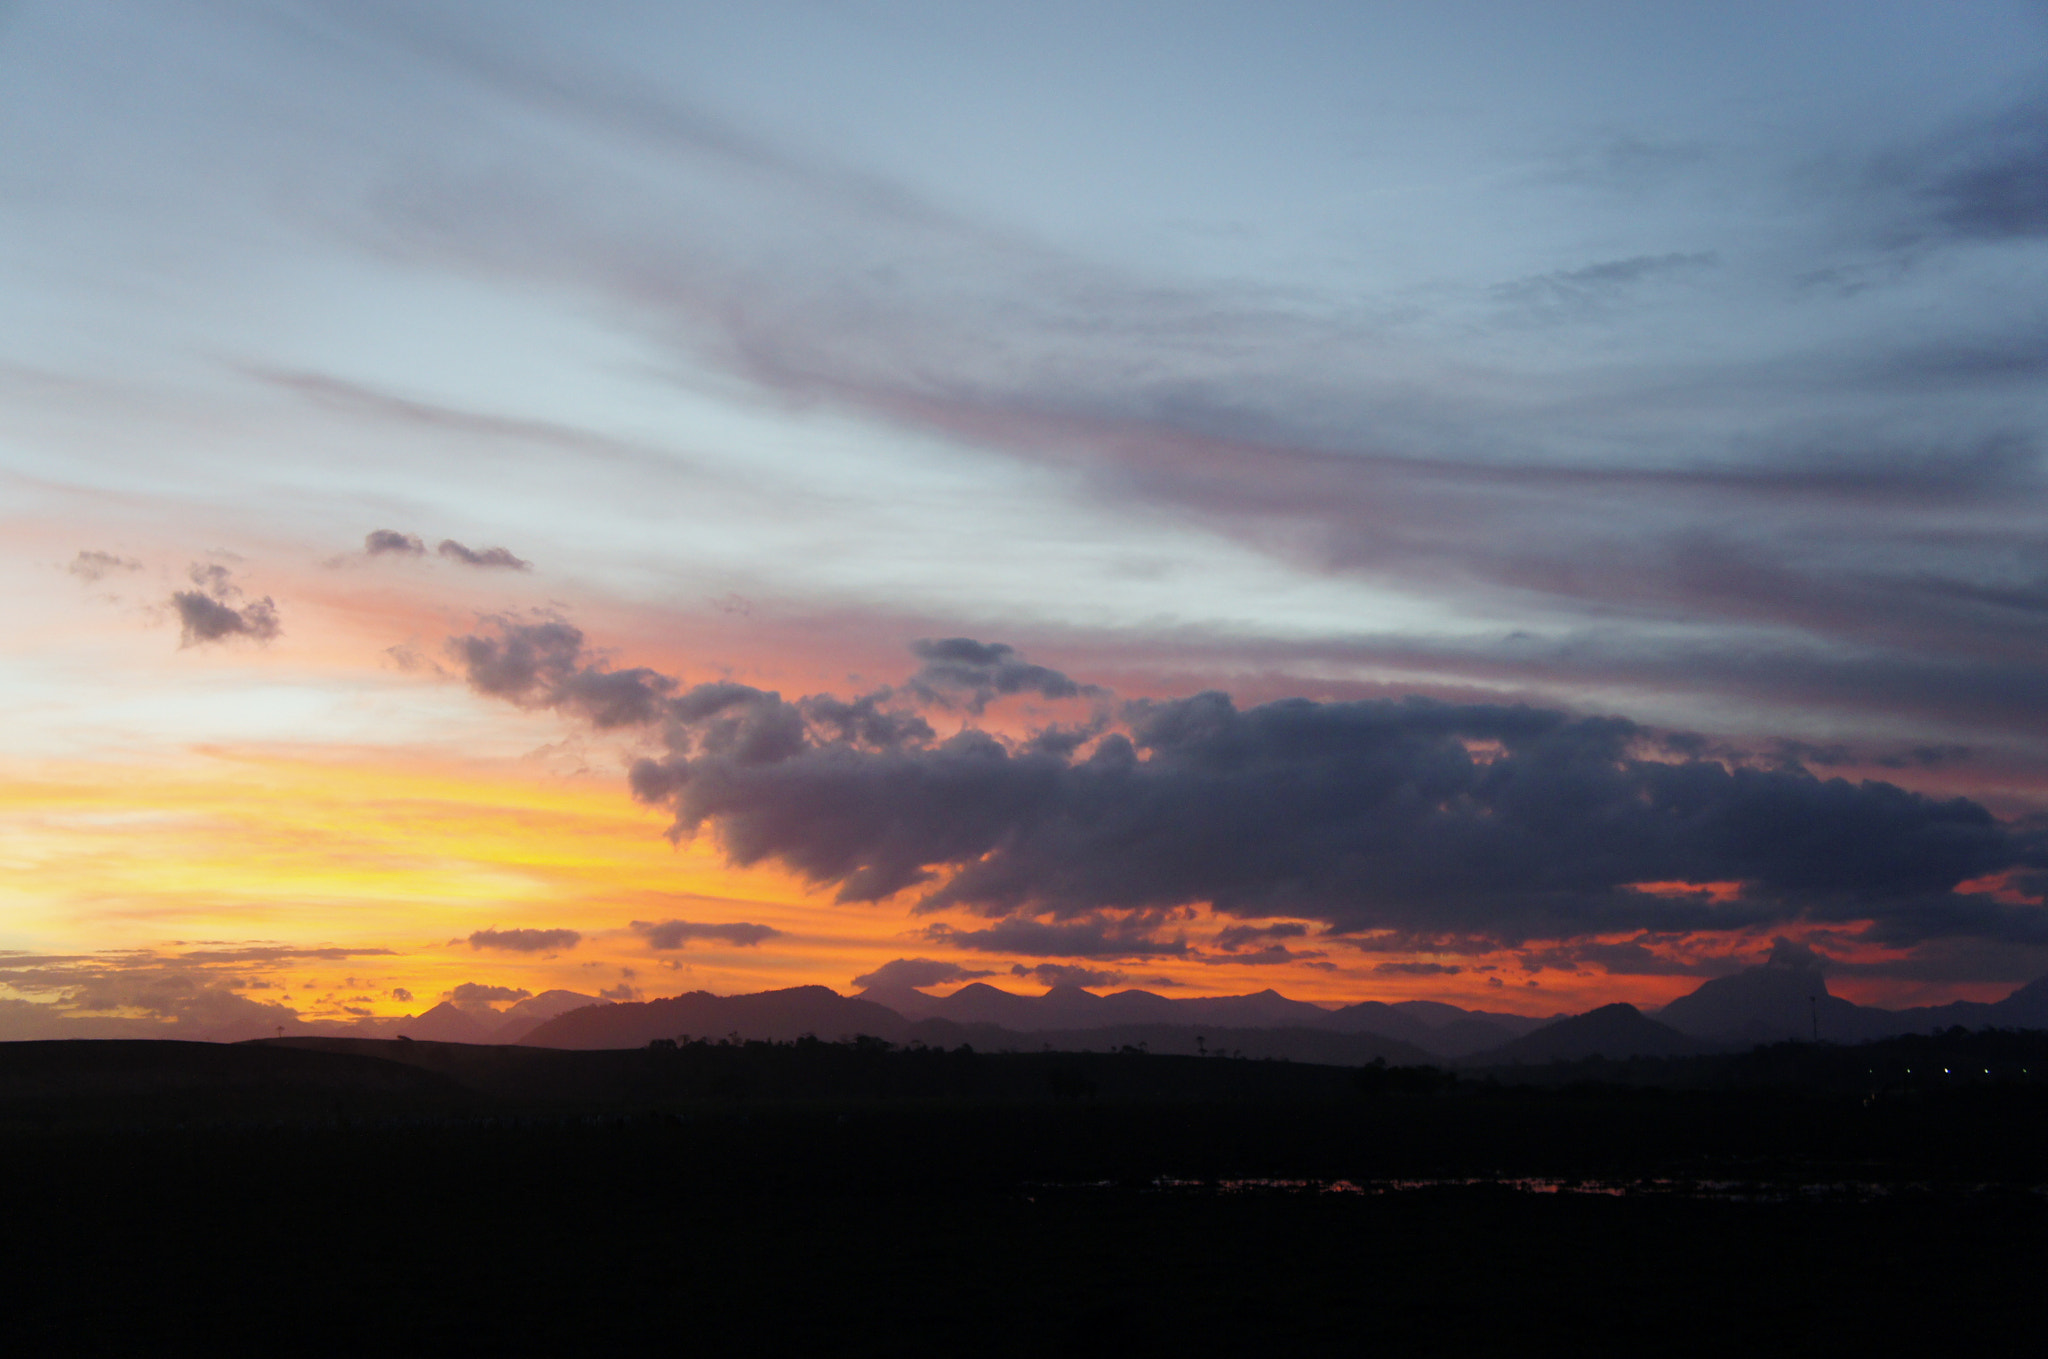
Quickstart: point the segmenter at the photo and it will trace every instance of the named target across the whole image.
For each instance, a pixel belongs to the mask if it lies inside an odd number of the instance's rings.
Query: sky
[[[117,1020],[150,1031],[388,1017],[562,989],[615,999],[897,982],[1403,1000],[1535,1014],[1664,1001],[1788,946],[1820,954],[1835,992],[1872,1005],[1997,998],[2048,967],[2048,6],[2016,3],[754,3],[14,2],[0,5],[0,546],[10,640],[0,656],[0,1037]]]

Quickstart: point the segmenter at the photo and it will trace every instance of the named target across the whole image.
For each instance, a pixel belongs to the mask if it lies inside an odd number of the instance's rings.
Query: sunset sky
[[[0,557],[9,602],[0,778],[0,1038],[119,1018],[178,1026],[388,1016],[559,988],[620,999],[882,980],[1356,1000],[1426,998],[1535,1015],[1669,999],[1794,939],[1830,958],[1834,992],[1873,1005],[1995,998],[2048,971],[2048,14],[2028,3],[614,3],[21,0],[0,5]]]

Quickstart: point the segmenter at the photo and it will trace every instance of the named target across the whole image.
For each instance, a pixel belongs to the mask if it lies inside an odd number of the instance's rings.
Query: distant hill
[[[1705,982],[1691,993],[1671,1002],[1658,1012],[1658,1021],[1693,1037],[1727,1043],[1755,1044],[1815,1038],[1836,1042],[1858,1042],[1899,1033],[1899,1022],[1892,1012],[1859,1006],[1830,994],[1819,969],[1766,964]]]
[[[1270,989],[1242,996],[1173,999],[1135,988],[1101,996],[1074,986],[1056,986],[1038,997],[1007,992],[983,982],[974,982],[945,997],[935,997],[904,987],[864,990],[859,997],[883,1004],[910,1018],[940,1018],[963,1024],[994,1024],[1019,1032],[1087,1030],[1138,1023],[1225,1026],[1240,1028],[1290,1027],[1344,1029],[1328,1009],[1306,1002],[1291,1000]]]
[[[484,1005],[457,1005],[446,1000],[417,1015],[366,1019],[344,1026],[309,1025],[286,1030],[292,1036],[344,1036],[374,1038],[403,1036],[416,1041],[482,1044],[520,1041],[527,1032],[562,1013],[589,1006],[607,1006],[611,1003],[598,997],[561,989],[555,989],[527,998],[498,1011]]]
[[[520,1033],[510,1022],[489,1037],[463,1036],[463,1018],[451,1016],[445,1031],[407,1029],[409,1036],[465,1042],[512,1042],[556,1048],[629,1048],[684,1035],[787,1041],[808,1034],[830,1041],[865,1033],[892,1042],[1001,1051],[1104,1050],[1143,1045],[1157,1053],[1235,1052],[1287,1060],[1355,1064],[1379,1058],[1400,1065],[1456,1060],[1537,1062],[1588,1056],[1673,1056],[1812,1037],[1816,1018],[1822,1041],[1849,1043],[1961,1025],[2048,1026],[2048,979],[2021,988],[1995,1006],[1971,1003],[1896,1012],[1861,1006],[1829,995],[1818,969],[1769,964],[1706,982],[1650,1018],[1628,1005],[1610,1006],[1566,1020],[1467,1010],[1439,1002],[1366,1002],[1330,1011],[1268,991],[1237,997],[1174,999],[1135,989],[1101,996],[1076,987],[1056,987],[1041,995],[1022,995],[976,981],[943,998],[907,988],[875,988],[850,998],[818,985],[727,998],[700,991],[670,999],[572,1009]]]
[[[479,1044],[489,1042],[498,1025],[494,1018],[488,1021],[466,1009],[444,1001],[434,1006],[420,1015],[379,1025],[414,1040]]]
[[[612,1002],[593,996],[562,989],[551,989],[508,1006],[499,1016],[493,1035],[493,1042],[514,1042],[533,1028],[564,1013],[589,1006],[609,1006]]]
[[[641,1047],[656,1039],[675,1039],[684,1035],[717,1038],[736,1032],[741,1038],[787,1041],[809,1034],[829,1041],[864,1034],[899,1042],[911,1023],[891,1009],[866,1000],[844,997],[824,986],[806,986],[724,998],[701,991],[665,999],[587,1007],[570,1011],[535,1027],[519,1040],[527,1046],[586,1049]]]
[[[1830,994],[1823,973],[1817,968],[1768,963],[1707,982],[1656,1012],[1657,1020],[1692,1036],[1725,1045],[1747,1045],[1791,1040],[1856,1043],[1909,1034],[1928,1034],[1954,1027],[2048,1028],[2048,976],[2021,987],[1996,1003],[1962,1002],[1897,1010],[1862,1006]]]
[[[1704,1051],[1708,1045],[1656,1020],[1649,1019],[1631,1004],[1616,1003],[1552,1023],[1473,1059],[1481,1062],[1503,1064],[1518,1062],[1532,1064],[1560,1061],[1574,1061],[1599,1056],[1617,1060],[1636,1056],[1665,1057],[1692,1055]]]
[[[916,1022],[908,1031],[909,1040],[948,1048],[964,1042],[982,1050],[1031,1052],[1047,1048],[1068,1051],[1116,1051],[1128,1046],[1156,1055],[1221,1055],[1350,1066],[1381,1060],[1396,1065],[1421,1065],[1436,1060],[1434,1055],[1409,1043],[1375,1034],[1346,1034],[1324,1029],[1293,1027],[1236,1028],[1218,1025],[1158,1024],[1119,1025],[1096,1029],[1019,1032],[986,1025],[958,1025],[935,1019]]]
[[[1468,1011],[1442,1002],[1417,1001],[1386,1003],[1368,1000],[1330,1012],[1330,1023],[1345,1032],[1371,1032],[1401,1039],[1440,1057],[1459,1057],[1492,1048],[1546,1025],[1553,1020],[1497,1013]]]
[[[1239,1026],[1215,1024],[1107,1023],[1085,1028],[1020,1029],[982,1021],[966,1022],[935,1016],[914,1021],[868,999],[842,997],[827,988],[813,986],[724,998],[701,991],[669,999],[575,1010],[540,1025],[520,1039],[527,1046],[586,1049],[640,1048],[652,1040],[689,1036],[787,1041],[809,1034],[830,1041],[865,1034],[892,1042],[951,1048],[966,1044],[986,1051],[1115,1050],[1127,1045],[1160,1054],[1241,1053],[1246,1056],[1355,1066],[1378,1058],[1401,1065],[1433,1061],[1433,1054],[1415,1045],[1374,1034],[1352,1034],[1294,1026]],[[1009,996],[1000,1002],[977,996],[960,1009],[970,1014],[1007,1013],[1028,1022],[1058,1008],[1033,1005],[1040,998]],[[1108,998],[1089,997],[1096,1005],[1109,1004]]]
[[[1137,989],[1099,995],[1071,986],[1055,987],[1038,997],[1010,992],[976,981],[942,998],[903,986],[875,987],[858,993],[858,998],[882,1005],[913,1021],[939,1019],[962,1025],[995,1025],[1014,1034],[1092,1032],[1135,1025],[1164,1025],[1195,1030],[1215,1028],[1324,1030],[1339,1034],[1370,1035],[1396,1040],[1435,1058],[1454,1057],[1496,1046],[1551,1021],[1523,1016],[1470,1011],[1439,1002],[1366,1002],[1334,1009],[1290,999],[1273,990],[1228,997],[1172,998]]]

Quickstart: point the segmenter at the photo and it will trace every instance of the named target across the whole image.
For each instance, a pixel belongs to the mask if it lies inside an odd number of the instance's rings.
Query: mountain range
[[[1340,1064],[1458,1060],[1467,1065],[1631,1056],[1677,1056],[1793,1039],[1853,1042],[1956,1027],[2048,1028],[2048,977],[2023,986],[2001,1001],[1891,1010],[1860,1006],[1829,994],[1820,968],[1772,962],[1709,981],[1650,1015],[1624,1003],[1547,1019],[1464,1009],[1438,1001],[1364,1002],[1330,1010],[1269,991],[1234,997],[1176,999],[1134,989],[1104,996],[1066,985],[1032,997],[976,982],[943,997],[905,987],[873,988],[848,998],[820,985],[722,998],[703,991],[660,1000],[573,1007],[535,1024],[503,1017],[489,1041],[574,1049],[638,1047],[656,1039],[729,1038],[787,1041],[808,1034],[830,1039],[866,1035],[892,1042],[997,1050],[1141,1048],[1162,1053],[1216,1052]],[[407,1036],[431,1037],[424,1024],[442,1006],[413,1022]]]

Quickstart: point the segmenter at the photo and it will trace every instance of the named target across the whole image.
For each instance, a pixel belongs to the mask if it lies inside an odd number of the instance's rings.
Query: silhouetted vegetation
[[[1431,1065],[1389,1067],[1384,1061],[1375,1061],[1355,1071],[1353,1082],[1359,1092],[1368,1096],[1393,1094],[1428,1095],[1451,1089],[1457,1085],[1457,1076]]]

